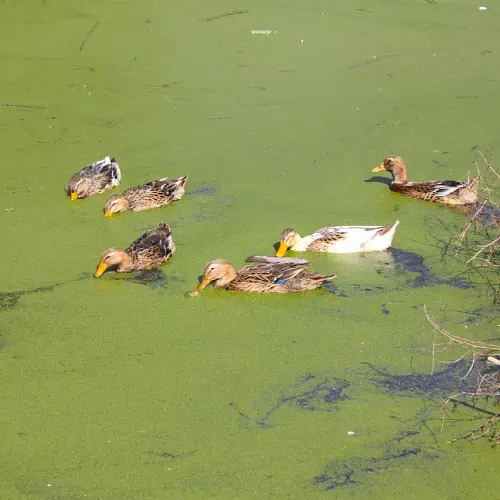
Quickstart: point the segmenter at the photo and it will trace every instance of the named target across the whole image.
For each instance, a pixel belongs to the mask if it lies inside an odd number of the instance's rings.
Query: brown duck
[[[372,172],[377,172],[386,170],[392,174],[393,180],[390,187],[393,191],[425,201],[431,201],[451,205],[466,205],[475,203],[477,200],[477,194],[479,175],[467,182],[453,181],[433,181],[411,182],[407,181],[407,168],[406,164],[402,158],[398,156],[387,156],[380,165],[372,170]]]
[[[99,278],[109,267],[115,267],[116,271],[122,273],[143,270],[150,270],[156,268],[171,259],[176,249],[171,230],[168,224],[161,222],[156,228],[148,231],[130,245],[127,249],[123,250],[112,248],[107,249],[102,255],[94,276]]]
[[[121,171],[118,163],[115,158],[111,158],[108,156],[101,160],[86,166],[79,172],[73,175],[65,189],[67,194],[71,200],[75,200],[88,197],[102,193],[113,188],[119,184],[121,180]]]
[[[257,293],[278,293],[299,292],[318,288],[326,281],[334,279],[335,275],[324,275],[307,268],[309,261],[302,259],[296,259],[253,256],[247,258],[247,261],[255,262],[259,264],[246,266],[236,270],[231,263],[223,259],[218,259],[211,261],[205,266],[204,275],[201,282],[191,295],[198,295],[209,283],[214,282],[214,287],[233,291]]]
[[[114,195],[108,200],[104,209],[104,216],[110,216],[115,213],[131,211],[141,211],[164,206],[181,199],[185,193],[185,187],[188,177],[184,176],[174,180],[164,178],[150,182],[146,184],[130,188],[126,190],[120,195]]]

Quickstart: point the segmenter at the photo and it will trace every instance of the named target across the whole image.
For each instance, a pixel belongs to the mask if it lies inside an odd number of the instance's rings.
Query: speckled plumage
[[[115,158],[111,158],[108,156],[102,160],[98,161],[86,166],[79,172],[73,175],[65,189],[67,194],[72,199],[77,199],[86,198],[94,195],[99,194],[111,189],[119,184],[121,180],[121,171],[118,163]]]
[[[133,187],[126,190],[120,195],[113,195],[107,202],[104,211],[105,215],[111,215],[114,213],[132,211],[141,211],[164,206],[181,199],[185,193],[185,187],[188,177],[184,176],[177,179],[171,180],[165,178],[153,181],[143,185]]]
[[[213,280],[215,287],[233,291],[256,293],[285,293],[312,290],[320,287],[323,282],[333,279],[336,275],[324,275],[307,268],[309,264],[307,260],[267,257],[249,257],[247,261],[259,262],[257,264],[245,266],[236,271],[234,267],[227,261],[223,259],[219,259],[210,262],[206,265],[203,280],[196,290],[201,291]]]
[[[96,277],[100,276],[108,267],[116,266],[116,272],[128,272],[154,269],[171,259],[176,249],[171,230],[168,224],[161,222],[157,227],[146,232],[123,251],[113,248],[108,249],[102,254],[101,259],[96,272]]]
[[[396,192],[425,201],[431,201],[451,205],[466,205],[475,203],[477,200],[477,194],[478,184],[480,176],[478,175],[468,182],[454,181],[430,181],[408,182],[407,177],[407,167],[405,162],[399,156],[390,156],[385,158],[382,164],[372,170],[372,172],[377,172],[385,170],[391,173],[393,178],[390,188]]]

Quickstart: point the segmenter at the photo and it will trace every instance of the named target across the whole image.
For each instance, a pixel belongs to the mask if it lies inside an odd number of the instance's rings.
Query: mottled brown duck
[[[158,267],[171,259],[176,249],[171,230],[168,224],[161,222],[157,227],[144,233],[141,237],[134,241],[129,247],[124,250],[113,248],[107,249],[102,255],[94,276],[99,277],[109,268],[114,268],[115,272],[123,273],[141,270],[150,270]]]
[[[120,195],[114,195],[108,200],[104,209],[104,216],[110,216],[115,213],[131,211],[136,212],[161,207],[181,199],[185,193],[185,187],[188,177],[184,176],[174,180],[170,180],[166,178],[153,181],[146,184],[130,188],[126,190]]]
[[[387,156],[380,165],[372,170],[372,172],[387,171],[391,173],[393,178],[390,188],[396,192],[425,201],[431,201],[451,205],[466,205],[475,203],[477,200],[477,194],[478,184],[480,176],[478,175],[468,182],[454,181],[427,181],[409,182],[407,178],[407,165],[401,157],[397,156]]]
[[[256,293],[279,293],[300,292],[319,288],[324,282],[334,279],[335,275],[324,275],[307,268],[309,264],[308,260],[257,256],[247,258],[247,260],[258,263],[246,266],[236,270],[228,260],[216,259],[206,264],[202,281],[190,295],[196,295],[212,282],[216,288],[232,291]]]
[[[121,171],[118,163],[115,158],[111,158],[108,156],[101,160],[86,166],[79,172],[73,175],[65,189],[67,194],[71,200],[75,200],[89,197],[95,195],[100,194],[113,188],[119,184],[121,180]]]

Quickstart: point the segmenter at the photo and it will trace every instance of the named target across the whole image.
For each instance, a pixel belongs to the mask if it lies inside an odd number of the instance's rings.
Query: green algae
[[[430,373],[434,333],[424,318],[424,302],[449,330],[478,340],[498,337],[494,307],[481,280],[466,274],[462,263],[442,259],[442,244],[430,219],[457,228],[466,220],[462,212],[392,194],[383,178],[370,173],[386,154],[397,153],[407,158],[412,179],[466,178],[473,169],[474,147],[493,151],[497,145],[498,21],[493,9],[482,12],[465,0],[436,2],[277,2],[235,6],[223,1],[168,5],[158,0],[70,3],[59,0],[1,1],[0,6],[0,54],[3,70],[0,124],[2,199],[0,222],[3,237],[0,300],[0,362],[3,384],[0,419],[2,434],[0,497],[12,499],[129,498],[324,498],[333,484],[336,498],[460,498],[469,490],[485,495],[495,486],[497,456],[487,445],[447,444],[448,439],[471,427],[466,409],[441,432],[440,402],[375,385],[366,362],[389,374]],[[208,260],[222,256],[241,266],[248,254],[271,254],[283,228],[293,226],[302,234],[331,224],[387,224],[401,220],[393,245],[402,253],[361,256],[310,255],[316,270],[338,274],[332,286],[308,294],[285,297],[236,295],[210,289],[196,299],[187,298]],[[72,204],[63,193],[66,182],[81,166],[109,154],[118,157],[124,180],[115,192],[159,177],[189,175],[188,196],[166,209],[103,218],[104,195]],[[146,275],[90,277],[103,250],[111,246],[124,247],[162,219],[171,225],[178,252],[160,271]],[[251,29],[276,29],[272,37],[251,37]],[[244,15],[220,15],[248,10]]]

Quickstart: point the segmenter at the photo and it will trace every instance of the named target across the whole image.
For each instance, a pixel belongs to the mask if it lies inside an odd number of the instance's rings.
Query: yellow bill
[[[280,244],[279,248],[276,253],[275,256],[278,257],[283,257],[286,253],[289,247],[288,246],[284,241],[281,241]]]
[[[196,289],[196,291],[200,292],[207,286],[208,286],[211,280],[206,276],[204,276],[201,282]]]
[[[377,172],[386,170],[386,169],[383,163],[382,163],[377,167],[372,169],[372,172]]]
[[[78,194],[75,192],[71,192],[70,195],[70,199],[73,201],[78,199]]]
[[[96,278],[101,276],[105,271],[108,267],[105,263],[101,262],[98,265],[94,275]]]
[[[106,208],[104,211],[104,216],[109,217],[113,214],[108,210]]]

